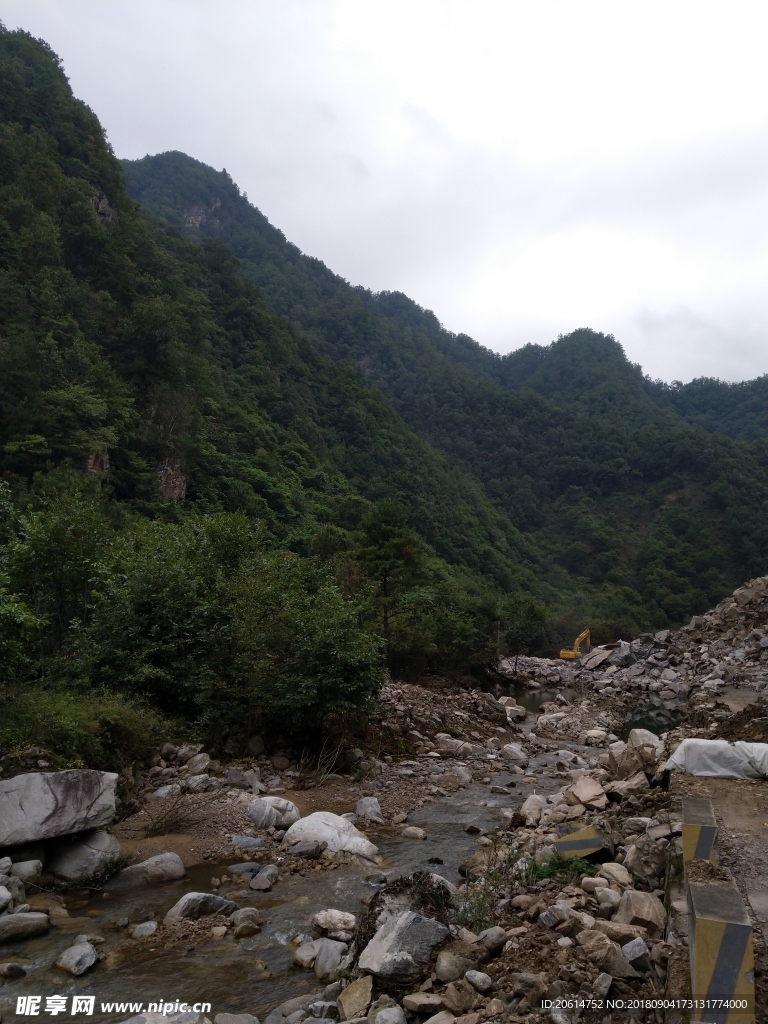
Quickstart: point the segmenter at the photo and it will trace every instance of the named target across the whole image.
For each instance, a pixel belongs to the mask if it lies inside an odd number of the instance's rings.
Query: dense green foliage
[[[225,172],[218,172],[178,152],[124,163],[130,191],[146,208],[192,238],[225,240],[273,306],[308,333],[317,349],[334,359],[339,367],[351,362],[383,393],[411,428],[474,479],[527,541],[523,556],[535,567],[540,589],[562,637],[590,622],[600,638],[677,621],[710,605],[740,581],[764,570],[768,559],[765,423],[766,377],[739,386],[704,380],[669,386],[645,378],[614,339],[583,328],[546,346],[529,345],[500,358],[469,339],[444,330],[434,315],[397,292],[374,294],[347,284],[317,260],[304,256],[247,201]]]
[[[597,640],[669,624],[705,607],[742,579],[765,570],[766,449],[758,431],[761,382],[731,386],[709,381],[670,387],[646,380],[614,339],[586,330],[500,358],[464,336],[454,336],[405,296],[355,289],[287,242],[223,174],[173,152],[124,166],[132,197],[95,115],[73,97],[59,61],[46,45],[23,33],[0,30],[0,655],[0,747],[45,744],[70,759],[110,764],[178,719],[221,742],[244,743],[254,729],[305,731],[367,713],[387,664],[398,671],[480,671],[499,655],[558,645],[589,624]]]

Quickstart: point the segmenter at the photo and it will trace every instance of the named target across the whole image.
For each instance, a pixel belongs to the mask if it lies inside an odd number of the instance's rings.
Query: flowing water
[[[259,907],[269,921],[258,935],[237,941],[229,936],[217,941],[209,938],[171,946],[130,940],[120,918],[129,918],[131,927],[144,920],[159,920],[186,891],[211,891],[211,877],[227,873],[225,864],[206,864],[191,868],[182,882],[120,891],[113,887],[104,892],[74,892],[64,898],[69,917],[55,919],[55,927],[44,937],[1,947],[0,961],[16,960],[31,968],[23,979],[5,981],[0,990],[0,1011],[6,1021],[15,1020],[16,997],[27,995],[43,996],[42,1018],[47,995],[95,995],[96,1011],[92,1017],[79,1016],[75,1020],[122,1021],[137,1011],[99,1012],[101,1002],[211,1002],[210,1017],[221,1012],[250,1012],[262,1017],[286,998],[322,989],[312,973],[292,967],[293,936],[311,931],[311,915],[327,907],[360,913],[360,900],[374,891],[373,883],[365,880],[374,868],[348,866],[281,877],[271,893],[260,893],[232,884],[218,890],[239,905]],[[531,765],[553,772],[527,782],[502,771],[491,761],[488,769],[494,785],[515,784],[509,794],[490,794],[490,784],[477,783],[449,797],[442,798],[413,812],[407,821],[428,831],[426,841],[402,839],[397,828],[384,828],[368,834],[379,847],[384,862],[378,869],[391,878],[420,869],[435,871],[457,884],[460,880],[458,865],[478,849],[475,838],[464,830],[471,824],[488,831],[499,826],[501,810],[517,806],[530,792],[552,793],[564,780],[555,778],[554,761],[544,754]],[[75,979],[53,967],[56,959],[78,933],[102,936],[106,941],[97,948],[106,958],[83,976]]]

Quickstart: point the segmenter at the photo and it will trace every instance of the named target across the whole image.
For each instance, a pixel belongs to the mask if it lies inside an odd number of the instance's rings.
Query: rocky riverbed
[[[686,916],[669,894],[680,856],[680,794],[709,780],[668,779],[662,765],[685,737],[768,740],[768,578],[761,578],[677,632],[666,631],[592,651],[573,663],[530,658],[504,663],[483,688],[391,682],[381,696],[382,717],[372,734],[323,762],[301,763],[292,751],[260,752],[258,738],[248,759],[214,758],[197,744],[166,744],[148,764],[130,766],[120,778],[96,771],[51,772],[43,750],[0,759],[0,1010],[11,1020],[19,996],[94,994],[98,1001],[206,1001],[220,1024],[254,1024],[224,1018],[239,1013],[273,1023],[365,1018],[370,1024],[574,1021],[663,1020],[655,1009],[624,1017],[596,1005],[607,997],[650,1000],[686,990]],[[725,854],[747,896],[768,878],[764,848],[744,862],[725,829]],[[758,1005],[765,1008],[763,922],[754,914]],[[765,779],[736,787],[751,797],[764,810]],[[129,1013],[96,1010],[93,1019],[124,1021]]]

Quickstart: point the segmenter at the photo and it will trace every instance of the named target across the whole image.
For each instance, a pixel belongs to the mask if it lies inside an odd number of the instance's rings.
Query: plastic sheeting
[[[711,740],[690,738],[684,740],[666,763],[665,768],[672,770],[681,770],[693,776],[710,776],[726,778],[747,778],[752,779],[768,777],[768,744],[741,741]]]

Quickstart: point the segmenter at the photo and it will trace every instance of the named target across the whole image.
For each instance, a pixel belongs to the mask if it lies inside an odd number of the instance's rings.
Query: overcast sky
[[[615,334],[631,358],[656,378],[689,380],[702,374],[740,381],[768,371],[767,231],[768,79],[765,45],[768,9],[763,0],[605,0],[406,0],[1,0],[1,20],[47,40],[63,60],[74,91],[99,115],[117,155],[132,158],[176,148],[229,173],[254,203],[295,243],[350,281],[377,290],[401,290],[435,313],[446,327],[503,352],[584,326]]]

